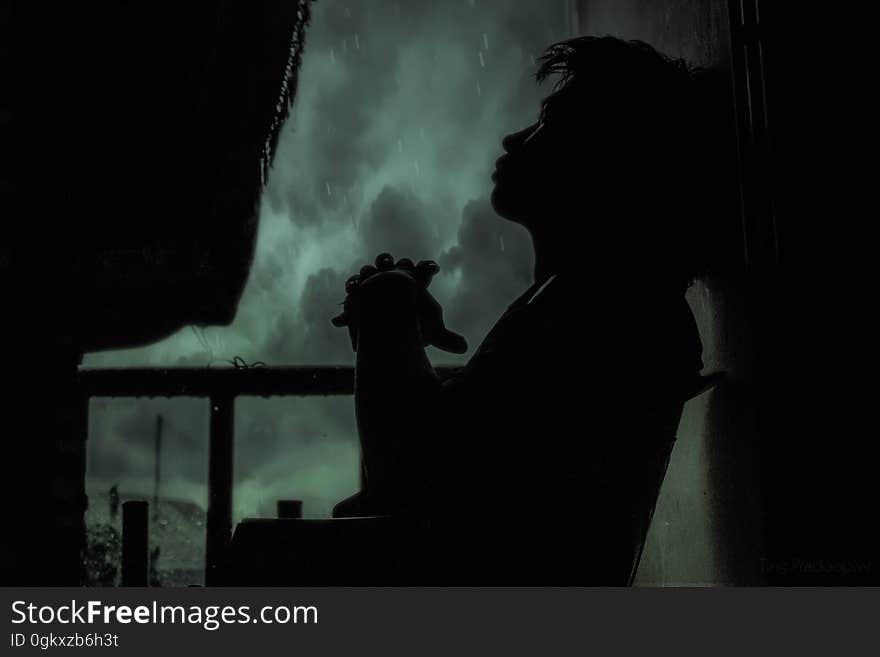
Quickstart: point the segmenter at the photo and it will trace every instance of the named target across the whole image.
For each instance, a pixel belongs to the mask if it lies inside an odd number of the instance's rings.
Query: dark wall
[[[84,351],[142,344],[161,338],[186,324],[221,324],[231,322],[250,268],[256,233],[256,207],[277,131],[295,92],[297,60],[308,12],[308,0],[251,4],[211,1],[171,5],[97,0],[76,3],[0,2],[0,194],[0,286],[5,312],[0,333],[7,355],[0,409],[3,453],[1,478],[5,486],[0,584],[77,584],[80,576],[85,497],[85,446],[87,409],[79,387],[77,366]]]
[[[863,59],[850,51],[856,39],[846,31],[828,30],[830,14],[759,0],[579,0],[580,32],[643,39],[670,55],[681,56],[716,73],[720,136],[732,119],[735,148],[719,148],[718,181],[728,177],[736,186],[712,221],[731,248],[718,251],[714,272],[692,290],[690,298],[707,348],[707,367],[729,371],[729,381],[687,409],[641,575],[643,580],[786,584],[875,584],[878,576],[874,482],[878,471],[867,445],[873,432],[862,409],[874,408],[854,382],[863,377],[858,347],[873,340],[863,335],[851,312],[863,306],[853,271],[866,222],[861,166],[852,149],[862,149],[866,123],[852,94],[864,89]]]
[[[764,176],[772,193],[772,234],[775,259],[764,258],[757,272],[771,292],[758,298],[765,321],[758,346],[766,381],[762,422],[774,436],[761,451],[765,498],[767,557],[774,584],[854,584],[879,582],[876,489],[878,470],[871,443],[876,432],[870,421],[875,386],[862,384],[868,372],[859,347],[874,343],[874,336],[864,334],[860,310],[875,294],[864,289],[866,278],[855,274],[873,255],[863,260],[862,249],[875,250],[865,209],[873,205],[873,168],[864,164],[873,149],[864,138],[872,130],[877,118],[863,114],[862,94],[869,93],[874,57],[864,54],[852,24],[831,27],[833,12],[794,11],[780,3],[760,2],[758,28],[744,32],[743,40],[759,38],[762,67],[768,140],[757,142],[758,157],[751,168]]]
[[[759,581],[762,535],[761,510],[755,449],[755,369],[753,365],[749,289],[741,230],[730,36],[727,3],[713,0],[581,0],[577,6],[580,33],[643,40],[669,56],[685,58],[692,65],[707,69],[702,80],[706,138],[714,144],[702,166],[709,169],[712,189],[699,190],[709,196],[705,219],[717,239],[705,248],[713,250],[710,271],[689,290],[688,300],[696,317],[704,345],[704,372],[726,371],[724,383],[687,404],[636,582],[645,583],[747,583]]]
[[[189,323],[212,324],[231,322],[250,267],[256,228],[255,212],[276,118],[283,120],[288,100],[281,91],[290,76],[291,43],[300,3],[265,3],[258,9],[213,1],[166,7],[145,2],[123,3],[98,0],[82,3],[4,3],[2,60],[16,63],[4,72],[2,105],[8,125],[3,157],[8,189],[3,198],[5,228],[2,271],[25,284],[10,287],[15,309],[32,320],[20,337],[54,341],[63,333],[81,352],[146,343]]]

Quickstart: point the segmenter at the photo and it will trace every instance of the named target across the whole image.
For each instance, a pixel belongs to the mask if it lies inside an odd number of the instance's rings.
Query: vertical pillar
[[[210,424],[208,490],[206,561],[205,583],[209,586],[219,585],[220,570],[231,536],[234,439],[234,409],[235,397],[231,395],[217,395],[210,398]]]
[[[302,519],[302,500],[277,500],[277,517],[280,519]]]
[[[48,342],[28,342],[23,338],[5,334],[8,343],[17,345],[4,368],[4,377],[9,383],[0,396],[0,409],[3,456],[0,460],[5,496],[3,539],[0,543],[0,586],[79,586],[82,579],[82,553],[85,540],[84,515],[86,505],[85,484],[85,458],[88,406],[80,391],[77,369],[79,355],[76,350]]]
[[[159,413],[156,418],[156,424],[154,450],[154,483],[153,506],[153,518],[154,522],[158,521],[159,515],[159,502],[161,474],[161,456],[163,416]]]

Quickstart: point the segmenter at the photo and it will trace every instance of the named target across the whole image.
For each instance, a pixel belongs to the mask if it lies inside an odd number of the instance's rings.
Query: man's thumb
[[[467,340],[462,336],[444,327],[431,340],[432,345],[444,351],[458,354],[465,353],[468,348]]]

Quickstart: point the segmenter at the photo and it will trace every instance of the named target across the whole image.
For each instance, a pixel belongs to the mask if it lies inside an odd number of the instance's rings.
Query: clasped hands
[[[376,319],[377,312],[386,318],[395,314],[387,312],[389,308],[401,310],[405,314],[407,308],[411,308],[416,317],[424,346],[432,345],[442,350],[453,353],[464,353],[467,349],[467,343],[464,337],[446,328],[443,319],[441,306],[427,289],[439,269],[437,263],[429,260],[421,261],[417,264],[406,258],[395,261],[391,254],[381,253],[375,260],[375,266],[367,265],[361,268],[360,272],[347,280],[345,285],[346,297],[343,303],[343,312],[331,320],[335,327],[348,327],[353,350],[357,351],[360,324],[369,318]]]

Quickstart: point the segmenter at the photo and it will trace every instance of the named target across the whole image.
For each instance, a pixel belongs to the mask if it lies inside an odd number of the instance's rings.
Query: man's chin
[[[510,221],[517,222],[516,215],[515,205],[504,191],[496,183],[490,195],[490,202],[495,212],[501,217]]]

